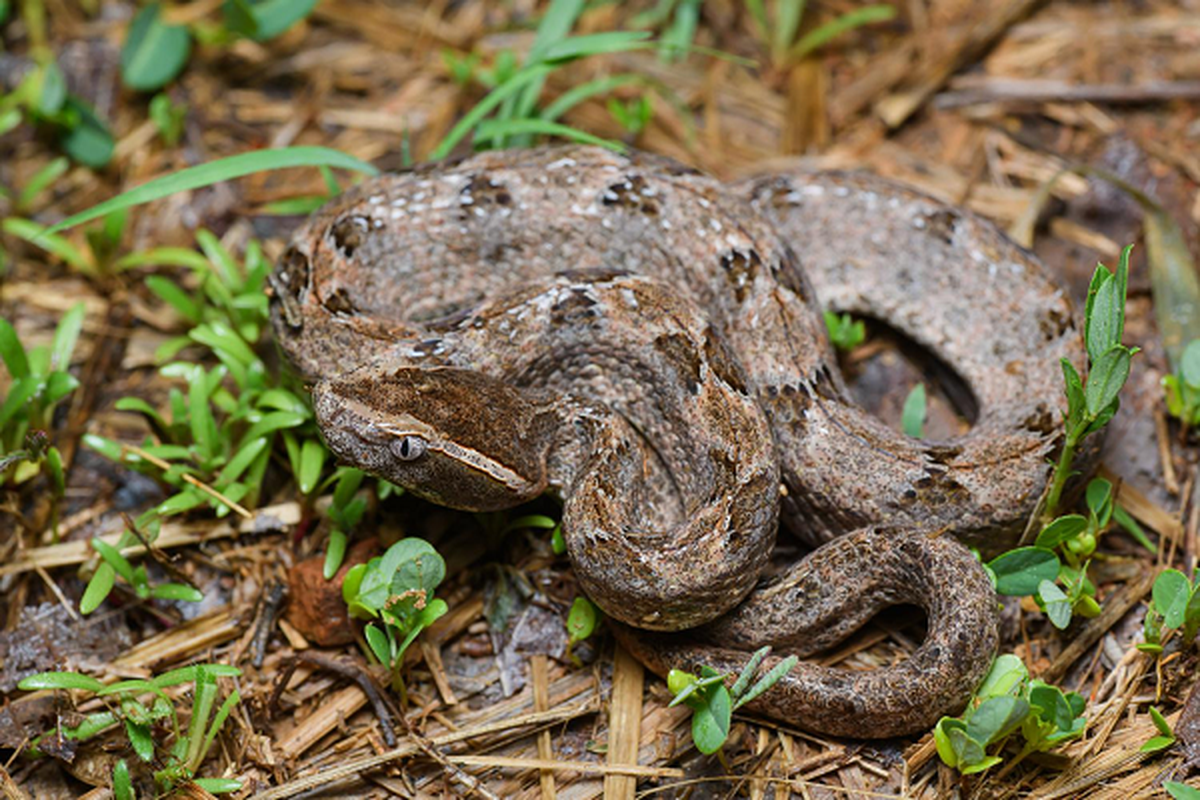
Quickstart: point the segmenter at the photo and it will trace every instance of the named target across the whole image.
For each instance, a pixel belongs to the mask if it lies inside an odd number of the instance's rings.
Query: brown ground
[[[323,547],[324,530],[295,534],[302,512],[290,482],[271,488],[258,532],[201,514],[164,529],[163,546],[209,595],[200,609],[108,602],[90,628],[76,628],[65,609],[80,597],[83,548],[35,570],[33,556],[49,543],[44,483],[0,495],[0,679],[10,678],[19,654],[4,649],[19,638],[34,669],[53,669],[68,648],[97,676],[144,676],[199,659],[239,665],[242,701],[208,763],[207,774],[236,776],[264,797],[295,796],[309,776],[338,779],[313,796],[416,797],[465,793],[535,798],[646,795],[709,797],[784,796],[1159,797],[1163,779],[1184,780],[1182,748],[1147,756],[1137,750],[1153,733],[1146,706],[1154,702],[1174,724],[1195,681],[1196,650],[1157,661],[1133,649],[1156,566],[1193,568],[1196,551],[1195,452],[1164,419],[1158,380],[1166,366],[1153,316],[1145,246],[1134,257],[1127,341],[1143,347],[1106,446],[1105,467],[1125,481],[1121,498],[1157,536],[1157,560],[1116,532],[1104,539],[1096,578],[1107,613],[1059,634],[1033,607],[1006,609],[1006,643],[1040,675],[1088,697],[1088,734],[1062,750],[964,780],[938,762],[931,738],[868,743],[827,740],[771,723],[737,719],[722,762],[692,750],[686,712],[666,708],[667,688],[621,655],[605,635],[577,649],[582,669],[562,658],[563,620],[575,590],[569,572],[538,537],[514,537],[489,547],[477,522],[402,498],[371,512],[362,528],[389,542],[403,531],[424,534],[447,556],[450,577],[440,591],[452,610],[410,651],[410,725],[445,754],[433,761],[400,728],[400,750],[390,749],[362,689],[328,669],[302,660],[278,703],[270,703],[274,681],[307,643],[283,622],[258,669],[250,663],[263,588],[287,579],[287,567]],[[633,143],[730,179],[783,162],[877,171],[1011,226],[1027,214],[1041,185],[1068,162],[1104,167],[1158,199],[1196,251],[1200,211],[1200,4],[1192,0],[1041,2],[1034,0],[914,0],[897,4],[898,19],[845,36],[798,65],[752,68],[701,55],[668,66],[648,52],[588,60],[553,74],[546,96],[618,69],[653,76],[679,98],[676,106],[655,95],[653,121]],[[165,149],[146,117],[145,99],[119,89],[118,52],[132,4],[114,0],[93,16],[62,0],[47,0],[50,42],[73,88],[111,121],[119,142],[114,163],[101,173],[74,167],[37,204],[35,218],[48,223],[161,173],[258,147],[327,144],[391,170],[401,166],[403,140],[421,161],[480,92],[451,80],[441,51],[494,53],[529,47],[539,2],[323,0],[312,18],[271,43],[200,49],[170,94],[190,107],[183,144]],[[78,446],[85,431],[140,442],[145,428],[111,404],[127,394],[162,403],[166,392],[152,365],[153,348],[183,327],[130,275],[91,280],[9,236],[0,303],[26,342],[46,342],[56,319],[77,299],[89,305],[75,370],[83,382],[52,435],[70,466],[63,530],[73,543],[121,528],[120,510],[138,511],[161,497],[159,487]],[[174,197],[133,211],[125,249],[192,244],[196,227],[208,227],[234,248],[256,235],[274,257],[296,219],[261,215],[267,202],[323,190],[312,169],[273,173]],[[1070,176],[1056,182],[1030,244],[1079,300],[1097,259],[1113,264],[1122,244],[1141,240],[1139,206],[1103,183]],[[922,369],[878,337],[851,357],[864,403],[891,420]],[[698,42],[764,63],[768,61],[738,1],[705,0]],[[81,796],[88,786],[50,761],[0,763],[5,797]],[[827,660],[865,668],[904,656],[917,632],[889,618]],[[46,139],[24,126],[0,139],[0,184],[19,187],[54,154]],[[0,84],[10,84],[28,62],[28,32],[19,18],[1,32]],[[597,4],[576,32],[615,30],[650,2]],[[21,743],[19,692],[5,679],[0,717],[0,756]],[[599,135],[621,138],[623,131],[599,100],[575,109],[565,121]],[[810,3],[807,27],[854,7],[853,0]],[[960,425],[949,404],[934,401],[931,433]],[[180,17],[216,16],[217,0],[177,8]],[[636,778],[606,764],[630,763],[636,750]],[[322,652],[348,659],[354,646]],[[507,614],[504,634],[488,627]]]

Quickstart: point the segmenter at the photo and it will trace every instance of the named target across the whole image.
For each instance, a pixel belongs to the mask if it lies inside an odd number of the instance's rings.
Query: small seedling
[[[1171,747],[1176,741],[1176,737],[1166,720],[1156,707],[1152,706],[1148,709],[1150,716],[1159,735],[1153,737],[1141,746],[1140,752],[1157,752]]]
[[[653,113],[653,109],[649,99],[646,95],[642,95],[625,103],[611,96],[607,101],[607,108],[610,114],[625,131],[628,137],[632,139],[640,135],[647,125]]]
[[[203,601],[203,593],[190,585],[172,582],[151,585],[145,565],[134,566],[122,555],[120,547],[115,547],[95,537],[91,542],[92,548],[100,555],[102,562],[97,568],[80,601],[80,612],[86,616],[96,610],[114,587],[116,576],[121,577],[133,590],[135,595],[141,600],[154,599],[176,600],[195,602]],[[156,535],[160,521],[151,513],[148,524]],[[121,540],[127,545],[135,544],[133,538],[127,530]]]
[[[579,660],[574,654],[573,650],[574,646],[590,637],[594,632],[603,614],[596,605],[586,597],[580,595],[575,598],[570,609],[566,623],[568,638],[566,649],[566,656],[577,666],[582,666]]]
[[[1054,469],[1042,516],[1048,520],[1054,518],[1079,445],[1084,438],[1106,426],[1119,408],[1119,393],[1128,378],[1131,360],[1138,350],[1122,344],[1131,244],[1122,251],[1115,275],[1102,264],[1098,264],[1091,280],[1085,310],[1085,341],[1090,370],[1085,381],[1069,360],[1064,358],[1061,363],[1064,376],[1068,408],[1064,418],[1065,434],[1061,454]]]
[[[93,108],[79,97],[68,91],[65,76],[48,50],[39,50],[36,58],[37,64],[25,76],[13,91],[0,96],[0,133],[14,129],[25,120],[55,133],[61,150],[76,162],[95,169],[105,166],[111,159],[115,144],[110,129],[96,114]]]
[[[674,696],[670,707],[683,703],[693,710],[692,728],[693,740],[698,750],[706,754],[714,753],[722,747],[730,732],[732,711],[755,699],[773,686],[800,661],[796,656],[786,657],[751,686],[750,682],[772,648],[768,646],[756,651],[747,663],[731,687],[727,688],[725,684],[730,675],[722,675],[707,665],[701,666],[699,675],[680,670],[671,670],[667,679],[668,687]]]
[[[1162,652],[1161,638],[1163,629],[1182,630],[1182,641],[1185,648],[1191,645],[1200,629],[1200,580],[1194,585],[1182,572],[1168,568],[1158,575],[1152,589],[1152,599],[1144,621],[1144,642],[1138,645],[1139,650],[1156,654]]]
[[[142,764],[162,764],[152,775],[163,793],[190,781],[215,794],[241,790],[240,781],[195,777],[222,726],[240,697],[234,689],[217,709],[218,677],[240,677],[241,671],[233,667],[217,664],[204,664],[174,670],[154,678],[127,680],[107,685],[87,675],[70,672],[45,672],[25,678],[17,686],[23,690],[80,690],[105,700],[108,709],[87,715],[76,725],[49,731],[31,742],[31,753],[38,754],[38,745],[48,737],[58,736],[77,741],[86,741],[120,724],[124,728],[130,746]],[[164,689],[184,683],[192,683],[192,707],[186,732],[181,728],[175,705]],[[113,767],[113,793],[132,797],[132,782],[127,761],[121,760]],[[165,737],[156,734],[162,722],[169,723],[170,729]],[[148,706],[141,698],[153,697]]]
[[[261,42],[273,39],[310,14],[318,0],[293,0],[289,2],[274,0],[229,0],[221,5],[221,19],[218,24],[202,18],[189,25],[173,24],[164,19],[162,2],[153,2],[143,7],[134,17],[129,26],[121,53],[121,78],[126,88],[140,92],[156,91],[174,80],[185,67],[191,54],[193,38],[210,45],[226,44],[241,36]]]
[[[353,567],[347,572],[342,585],[342,595],[352,616],[359,619],[379,620],[382,624],[369,623],[365,626],[364,633],[369,653],[392,671],[392,689],[404,697],[402,670],[405,652],[420,632],[449,610],[444,600],[434,597],[434,591],[444,578],[445,566],[443,559],[429,543],[419,538],[409,537],[396,542],[381,556]]]
[[[176,146],[183,134],[185,118],[188,110],[186,105],[182,103],[175,103],[167,93],[156,94],[151,100],[148,109],[149,116],[167,148]]]
[[[837,349],[848,352],[859,346],[865,340],[866,334],[865,323],[861,320],[854,320],[849,313],[838,314],[827,310],[824,314],[824,319],[831,342]]]
[[[998,657],[962,717],[942,717],[934,731],[935,745],[943,762],[965,774],[980,773],[1003,761],[999,754],[1008,738],[1019,729],[1025,742],[1012,763],[1018,762],[1031,753],[1045,751],[1082,735],[1087,725],[1083,715],[1085,701],[1081,696],[1029,678],[1027,669],[1018,657],[1007,654]],[[999,744],[990,755],[987,749]]]

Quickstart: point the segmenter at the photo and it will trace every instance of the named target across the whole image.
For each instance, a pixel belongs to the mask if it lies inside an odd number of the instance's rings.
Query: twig
[[[242,506],[191,475],[186,473],[181,476],[184,481],[212,497],[246,519],[252,518],[253,514]],[[172,467],[169,463],[150,454],[141,448],[133,445],[122,444],[122,454],[132,453],[165,471]]]
[[[1022,79],[968,76],[954,81],[953,90],[938,95],[933,102],[937,108],[952,108],[994,102],[1092,102],[1109,104],[1148,103],[1175,100],[1187,100],[1200,98],[1200,81],[1148,81],[1137,83],[1082,84],[1051,79]]]
[[[396,760],[411,756],[420,751],[416,743],[406,742],[384,753],[351,760],[339,766],[323,770],[317,774],[303,777],[253,796],[257,800],[276,800],[297,795],[303,792],[371,770]],[[442,735],[429,740],[430,745],[439,747],[515,728],[548,723],[552,724],[595,712],[599,705],[594,698],[580,704],[545,712],[535,712]]]

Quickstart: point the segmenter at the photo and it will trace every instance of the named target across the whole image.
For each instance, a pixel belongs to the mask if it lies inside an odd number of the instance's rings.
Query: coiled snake
[[[884,606],[908,602],[926,609],[929,635],[911,659],[864,673],[802,664],[755,702],[758,709],[812,730],[862,738],[919,731],[963,704],[990,664],[997,642],[995,594],[975,557],[945,533],[990,553],[1012,545],[1044,486],[1060,419],[1059,358],[1083,364],[1083,345],[1068,301],[1032,258],[984,221],[877,178],[832,174],[778,174],[730,187],[662,158],[568,147],[491,153],[365,182],[332,201],[299,230],[272,277],[274,327],[285,354],[314,385],[317,421],[336,456],[444,505],[472,510],[505,509],[552,489],[564,499],[564,532],[578,580],[632,652],[658,672],[698,663],[734,670],[762,643],[805,655],[835,644]],[[816,300],[883,320],[939,355],[970,386],[979,414],[970,433],[948,442],[916,441],[893,431],[848,401]],[[758,586],[780,523],[819,548],[782,574]]]

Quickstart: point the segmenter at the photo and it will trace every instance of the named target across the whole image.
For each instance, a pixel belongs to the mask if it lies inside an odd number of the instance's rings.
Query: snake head
[[[538,497],[547,487],[546,459],[553,433],[554,416],[547,407],[511,385],[478,372],[459,368],[371,365],[316,384],[313,395],[317,421],[327,443],[339,461],[393,482],[439,505],[470,511],[492,511],[511,507]]]

